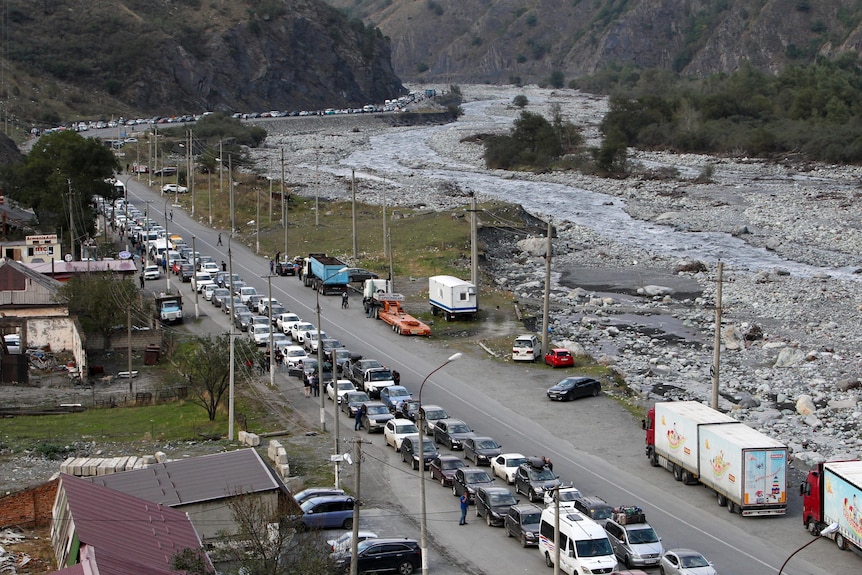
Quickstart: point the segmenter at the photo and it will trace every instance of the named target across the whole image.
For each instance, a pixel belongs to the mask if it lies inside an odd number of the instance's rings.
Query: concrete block
[[[60,467],[61,472],[67,474],[72,474],[71,469],[75,458],[69,457],[64,460],[61,464]]]
[[[237,438],[239,443],[243,444],[247,444],[247,437],[248,433],[244,431],[240,430],[238,433]]]
[[[167,455],[163,452],[159,452],[154,453],[157,464],[158,463],[163,463],[167,461]]]
[[[137,458],[139,462],[137,466],[148,466],[157,463],[155,455],[145,455],[140,458]],[[127,465],[127,469],[136,468],[135,463],[137,462],[130,461],[129,464],[131,465]]]
[[[268,445],[267,454],[270,460],[274,460],[277,453],[277,449],[282,447],[281,443],[277,440],[271,439]]]
[[[280,464],[276,465],[276,469],[282,479],[287,479],[290,475],[290,464]]]
[[[251,433],[247,433],[247,445],[254,447],[258,447],[260,444],[260,438],[257,434]]]
[[[288,464],[288,456],[284,447],[277,449],[276,457],[274,461],[276,465],[283,465]]]

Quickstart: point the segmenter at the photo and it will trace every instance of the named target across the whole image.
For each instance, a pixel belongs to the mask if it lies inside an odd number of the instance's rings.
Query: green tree
[[[539,114],[522,111],[520,117],[515,120],[511,138],[523,145],[523,148],[537,159],[552,159],[560,156],[562,148],[553,127],[544,117]]]
[[[523,108],[528,105],[528,98],[524,95],[520,94],[513,97],[513,105],[519,108]]]
[[[174,360],[187,380],[195,403],[202,406],[206,411],[210,421],[214,421],[220,404],[229,387],[230,370],[229,345],[229,336],[222,335],[215,337],[211,336],[194,338],[179,345],[174,356]],[[234,343],[235,347],[235,357],[240,358],[255,358],[260,355],[253,343],[246,338],[237,338]],[[236,371],[242,374],[248,374],[247,370],[241,368]]]
[[[116,326],[126,326],[129,312],[133,313],[133,321],[139,324],[144,321],[149,322],[147,310],[139,305],[139,292],[133,281],[108,272],[100,273],[77,274],[60,287],[56,295],[56,302],[68,305],[70,315],[77,317],[85,333],[97,333],[103,336],[105,350],[111,349],[111,339]]]
[[[4,170],[3,177],[7,195],[34,210],[41,230],[59,233],[63,230],[69,231],[70,215],[74,226],[76,243],[94,235],[94,212],[91,205],[92,196],[97,194],[111,200],[118,197],[112,185],[105,180],[121,169],[119,163],[111,150],[102,144],[98,139],[84,138],[74,131],[63,131],[45,135],[39,139],[20,165],[10,166]]]
[[[549,77],[548,84],[553,88],[559,89],[565,87],[565,78],[563,72],[558,70],[552,72]]]

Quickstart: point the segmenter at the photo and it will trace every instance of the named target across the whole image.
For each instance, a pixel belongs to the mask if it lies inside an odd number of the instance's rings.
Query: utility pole
[[[354,503],[352,527],[350,575],[358,575],[358,568],[357,557],[358,553],[359,517],[360,504],[361,452],[361,445],[362,441],[358,436],[354,436],[354,445],[353,454],[355,466],[354,483]]]
[[[131,305],[129,305],[127,309],[127,365],[129,381],[129,388],[130,400],[133,393],[132,366],[132,343],[131,335],[132,331],[131,312]]]
[[[395,285],[394,280],[394,267],[393,254],[391,246],[391,232],[387,237],[388,244],[389,266],[390,285],[391,293],[396,293]]]
[[[72,192],[71,179],[67,179],[68,190],[69,206],[69,222],[70,244],[70,253],[74,262],[75,258],[74,223],[73,217],[74,211],[72,205]]]
[[[470,220],[471,224],[471,281],[478,290],[478,233],[477,228],[478,226],[477,201],[475,193],[473,193],[471,199],[471,208],[470,210],[471,216]]]
[[[721,324],[722,306],[723,262],[719,261],[717,271],[717,288],[715,308],[714,346],[713,355],[712,378],[712,384],[711,407],[716,410],[718,409],[719,385],[720,352],[721,338]]]
[[[229,178],[230,207],[231,217],[231,233],[232,235],[236,233],[235,215],[234,190],[234,184],[232,174],[232,154],[229,154],[229,168],[228,172]]]
[[[560,558],[561,552],[559,542],[559,515],[560,511],[559,504],[559,486],[554,486],[554,493],[554,551],[555,556],[554,565],[554,575],[559,575],[560,571]]]
[[[382,208],[383,220],[383,254],[385,258],[389,255],[387,241],[388,236],[387,217],[387,206],[386,187],[386,182],[384,179],[383,202]]]
[[[288,257],[288,204],[286,195],[285,184],[284,152],[282,147],[281,152],[281,188],[282,210],[283,212],[282,217],[284,228],[284,253],[286,261]]]
[[[340,467],[341,459],[338,457],[340,453],[340,436],[339,397],[337,384],[338,380],[334,375],[332,384],[335,392],[335,399],[333,402],[335,426],[334,442],[335,464],[334,470],[335,488],[340,490]],[[335,373],[337,366],[337,353],[334,348],[331,352],[331,357],[333,365],[333,373]]]
[[[234,436],[234,402],[235,380],[235,333],[234,331],[235,323],[230,320],[229,335],[229,420],[228,440],[233,442]],[[232,253],[232,245],[231,247],[232,234],[228,239],[228,250],[229,274],[231,289],[233,295]]]
[[[192,236],[192,254],[194,273],[196,273],[197,267],[195,241],[196,240],[195,236]],[[197,281],[195,281],[195,320],[199,319],[199,305],[197,285]],[[233,325],[233,322],[230,323]]]
[[[255,251],[256,255],[259,255],[260,249],[260,197],[259,190],[256,186],[254,189],[256,197],[256,217],[255,221],[256,231],[256,249]]]
[[[356,197],[356,192],[355,169],[352,169],[352,179],[351,183],[352,197],[352,223],[353,245],[353,257],[355,260],[358,256],[357,220]]]
[[[320,152],[318,147],[315,166],[315,227],[319,229],[319,172]]]
[[[545,285],[543,309],[542,351],[543,355],[549,351],[549,317],[550,295],[551,271],[552,245],[552,224],[550,216],[548,220],[547,237],[546,259],[545,280]]]
[[[223,191],[223,142],[220,138],[219,145],[219,156],[218,160],[219,162],[219,194],[221,198]],[[212,226],[212,197],[210,197],[210,223]]]
[[[273,332],[270,328],[269,335],[270,365],[269,364],[270,380],[270,387],[274,387],[275,363],[275,351],[273,343]],[[272,295],[271,284],[272,274],[267,275],[268,289],[268,294],[269,302],[267,306],[270,326],[273,326],[272,315]]]

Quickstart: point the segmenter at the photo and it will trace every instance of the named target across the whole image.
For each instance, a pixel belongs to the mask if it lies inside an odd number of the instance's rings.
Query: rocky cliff
[[[404,91],[390,64],[390,42],[378,30],[357,20],[351,21],[340,12],[318,0],[57,0],[46,1],[8,0],[8,25],[4,31],[8,66],[29,79],[25,82],[16,74],[0,78],[13,93],[12,107],[34,98],[51,108],[53,99],[72,110],[101,108],[103,115],[124,106],[120,113],[172,114],[210,110],[259,111],[355,106],[384,100]]]
[[[544,80],[555,70],[568,79],[615,65],[631,65],[643,68],[656,68],[697,75],[733,71],[746,59],[759,69],[775,71],[791,64],[811,63],[818,56],[859,50],[862,8],[856,0],[537,0],[417,0],[397,3],[390,0],[326,0],[351,15],[378,26],[392,41],[393,68],[405,79],[453,82],[507,82],[519,76],[524,82]]]

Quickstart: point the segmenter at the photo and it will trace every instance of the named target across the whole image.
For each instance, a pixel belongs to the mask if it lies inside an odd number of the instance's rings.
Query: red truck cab
[[[809,471],[805,481],[800,486],[800,494],[803,499],[803,512],[802,516],[805,527],[813,534],[817,535],[824,526],[822,514],[822,504],[820,479],[821,481],[820,467]]]
[[[642,420],[642,427],[645,432],[645,437],[646,455],[653,466],[657,466],[657,459],[653,457],[655,442],[655,427],[654,423],[655,419],[655,407],[653,406],[648,410],[646,419]]]

